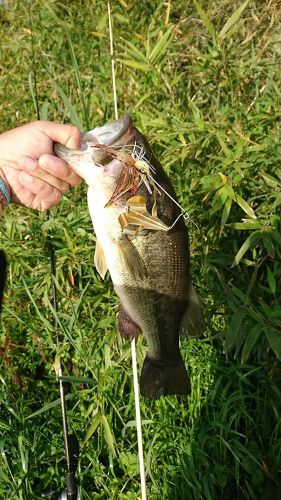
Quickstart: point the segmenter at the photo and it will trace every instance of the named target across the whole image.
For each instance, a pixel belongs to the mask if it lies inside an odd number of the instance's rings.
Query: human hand
[[[10,190],[12,202],[31,208],[43,211],[54,206],[59,202],[62,195],[70,188],[80,183],[81,179],[64,161],[56,156],[53,150],[53,143],[58,142],[71,148],[80,148],[80,130],[74,126],[54,123],[47,121],[36,121],[0,134],[0,176]]]

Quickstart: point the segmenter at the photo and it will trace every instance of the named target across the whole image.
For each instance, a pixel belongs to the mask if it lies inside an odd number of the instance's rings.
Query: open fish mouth
[[[81,172],[77,171],[77,167],[81,161],[89,160],[97,165],[103,162],[106,155],[102,150],[93,148],[96,144],[100,144],[110,146],[114,146],[119,144],[123,138],[127,137],[129,138],[133,125],[129,115],[125,115],[117,120],[99,127],[97,127],[81,135],[81,145],[80,149],[72,149],[58,143],[54,143],[54,150],[57,155],[64,160],[81,176]]]

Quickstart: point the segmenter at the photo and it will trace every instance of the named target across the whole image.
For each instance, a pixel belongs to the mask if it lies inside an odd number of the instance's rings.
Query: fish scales
[[[102,278],[109,269],[115,290],[121,301],[118,319],[119,331],[126,337],[135,337],[142,331],[147,342],[148,352],[143,365],[140,381],[141,393],[151,399],[170,394],[188,394],[190,390],[189,380],[179,348],[179,339],[180,331],[187,331],[191,335],[200,334],[204,326],[201,305],[192,286],[190,274],[188,232],[176,200],[176,194],[170,181],[159,161],[153,153],[147,141],[134,126],[129,117],[126,116],[114,122],[82,135],[82,150],[73,150],[57,144],[54,151],[62,158],[88,183],[88,205],[97,239],[95,263]],[[136,193],[132,193],[131,183],[135,178]],[[141,161],[134,163],[134,158]]]

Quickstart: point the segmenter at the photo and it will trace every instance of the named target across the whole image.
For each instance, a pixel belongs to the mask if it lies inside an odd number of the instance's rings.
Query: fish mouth
[[[84,143],[91,142],[97,144],[104,144],[110,146],[117,142],[128,130],[132,125],[132,121],[128,114],[127,114],[119,119],[96,128],[88,132],[82,133],[82,144]]]
[[[80,149],[72,149],[58,143],[53,144],[56,155],[68,163],[73,170],[84,178],[83,173],[79,167],[81,162],[87,160],[93,162],[97,165],[101,165],[107,155],[99,149],[94,148],[95,144],[100,144],[108,146],[122,146],[132,135],[133,127],[133,123],[128,114],[114,121],[81,134],[81,145]]]

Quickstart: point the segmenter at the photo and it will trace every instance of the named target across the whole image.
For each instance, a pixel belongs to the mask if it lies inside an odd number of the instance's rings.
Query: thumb
[[[69,124],[60,124],[47,121],[39,121],[39,127],[41,132],[48,136],[52,141],[57,142],[70,148],[75,149],[79,149],[81,142],[81,134],[80,130],[76,126]]]

